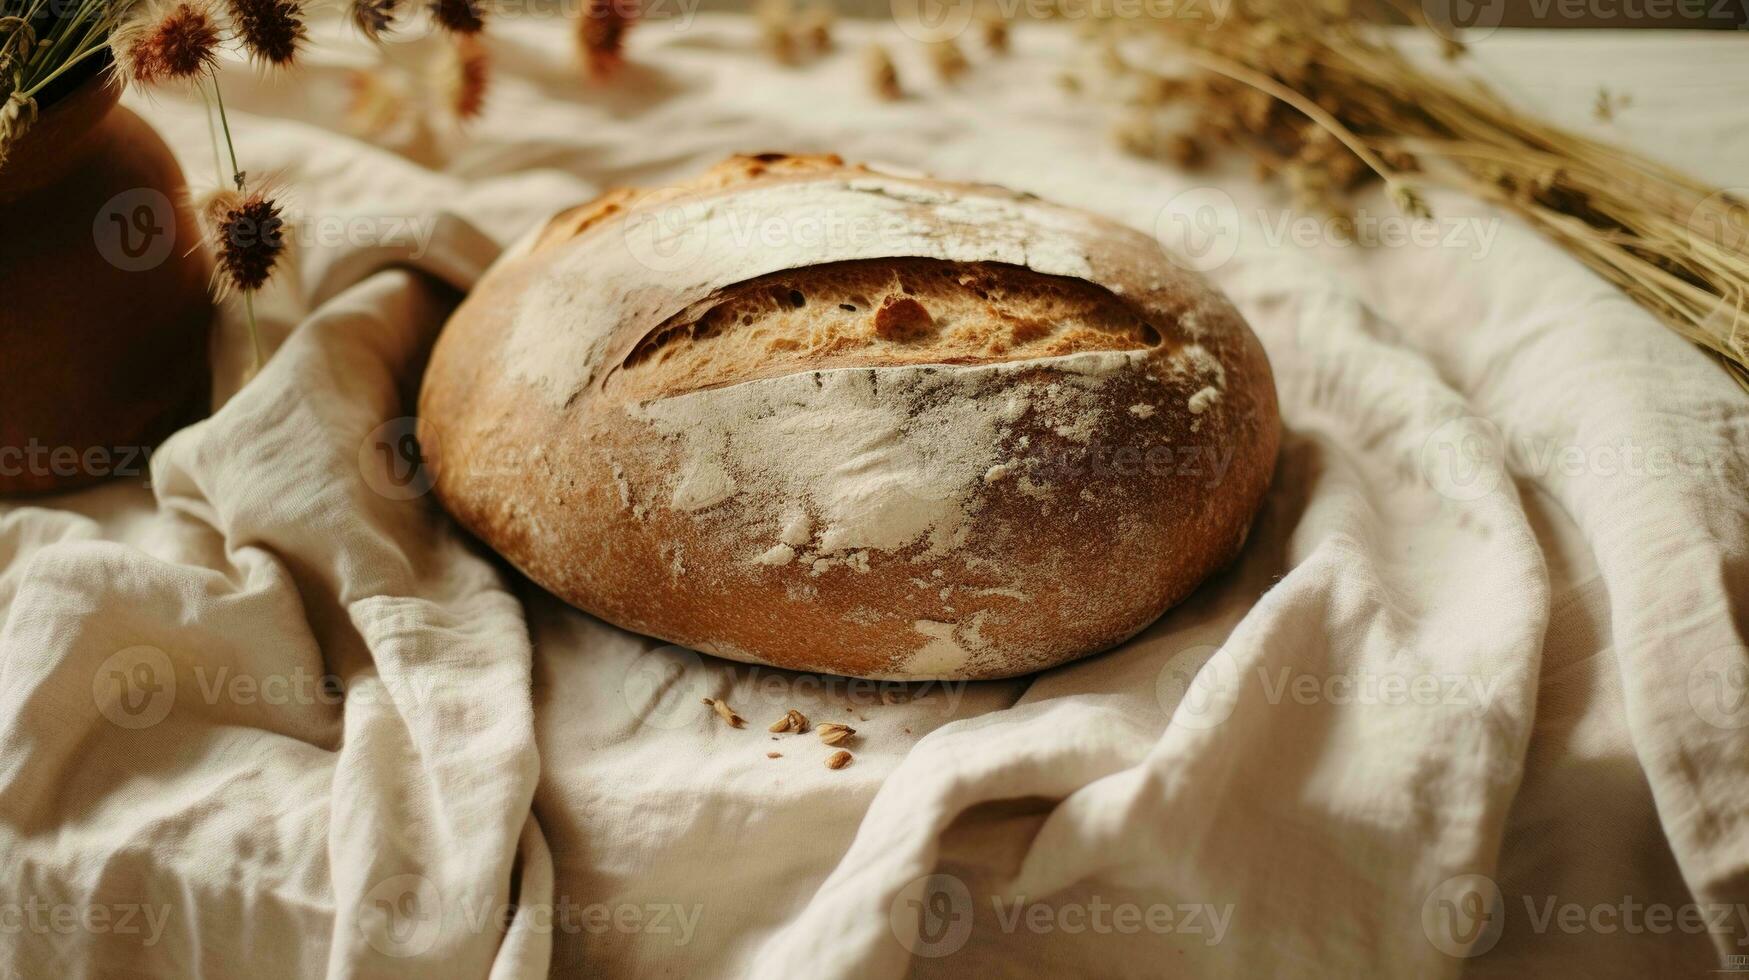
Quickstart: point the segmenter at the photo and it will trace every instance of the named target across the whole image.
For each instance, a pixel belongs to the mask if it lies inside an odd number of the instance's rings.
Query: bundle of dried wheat
[[[1221,22],[1169,20],[1138,54],[1133,27],[1092,33],[1108,69],[1126,79],[1124,98],[1151,120],[1162,106],[1187,106],[1190,123],[1170,133],[1139,130],[1134,118],[1121,132],[1126,145],[1192,165],[1218,147],[1243,151],[1266,173],[1284,178],[1303,205],[1341,211],[1346,193],[1375,179],[1384,181],[1397,205],[1413,215],[1426,211],[1415,186],[1440,184],[1474,194],[1513,211],[1615,284],[1683,336],[1717,356],[1737,381],[1749,389],[1749,332],[1743,324],[1749,289],[1749,203],[1646,158],[1557,128],[1517,110],[1477,79],[1415,61],[1395,41],[1402,35],[1356,22],[1340,0],[1311,4],[1281,0],[1236,0]],[[1444,38],[1446,56],[1461,59],[1463,44]],[[1404,12],[1422,25],[1419,9]]]

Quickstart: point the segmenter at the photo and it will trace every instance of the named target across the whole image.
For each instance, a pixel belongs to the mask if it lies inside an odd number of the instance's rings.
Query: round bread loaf
[[[434,350],[420,399],[420,433],[441,502],[462,524],[552,593],[614,624],[726,658],[809,671],[898,679],[993,679],[1035,671],[1117,645],[1146,626],[1237,553],[1271,477],[1279,439],[1278,406],[1264,350],[1231,304],[1198,277],[1173,266],[1153,239],[1110,221],[1002,189],[891,175],[826,157],[733,157],[697,180],[664,190],[621,190],[562,214],[500,261],[456,312]]]

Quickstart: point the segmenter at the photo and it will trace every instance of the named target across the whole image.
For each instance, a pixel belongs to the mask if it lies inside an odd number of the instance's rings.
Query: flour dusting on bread
[[[1089,439],[1112,407],[1098,392],[1102,379],[1144,363],[1143,352],[1091,352],[1054,359],[954,368],[939,366],[847,368],[781,376],[627,405],[628,415],[651,424],[672,446],[670,505],[714,522],[745,540],[749,562],[781,566],[798,557],[814,562],[862,550],[893,552],[916,547],[920,556],[935,556],[966,546],[964,533],[992,471],[1025,457],[1011,436],[1022,418]],[[1049,383],[1015,384],[1020,371],[1050,373]]]

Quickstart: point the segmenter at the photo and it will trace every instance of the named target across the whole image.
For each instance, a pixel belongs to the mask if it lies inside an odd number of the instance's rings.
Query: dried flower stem
[[[229,125],[220,85],[216,77],[209,77],[213,105],[223,130],[223,141],[230,160],[231,172],[230,178],[239,192],[243,191],[247,179],[240,167]],[[252,353],[251,374],[259,372],[264,364],[264,355],[252,292],[244,290],[243,297],[246,323],[251,343]],[[221,166],[217,175],[222,186],[225,182],[226,177]],[[215,143],[215,160],[217,163],[218,151]]]
[[[1299,111],[1336,138],[1385,182],[1392,192],[1393,200],[1403,200],[1403,177],[1387,164],[1337,118],[1313,102],[1267,75],[1250,69],[1234,61],[1199,49],[1187,46],[1180,49],[1185,58],[1193,64],[1259,90]]]

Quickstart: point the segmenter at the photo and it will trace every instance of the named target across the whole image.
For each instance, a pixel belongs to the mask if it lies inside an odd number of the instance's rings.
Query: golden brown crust
[[[421,400],[421,428],[434,462],[439,497],[459,521],[556,594],[613,623],[724,656],[792,668],[866,676],[974,678],[1022,674],[1110,647],[1138,631],[1235,555],[1272,474],[1280,430],[1273,383],[1263,350],[1231,305],[1199,280],[1171,268],[1150,241],[1116,225],[985,188],[882,176],[874,188],[834,158],[737,157],[681,189],[611,194],[554,218],[531,251],[498,266],[455,315],[434,352]],[[817,199],[837,208],[867,192],[912,225],[941,215],[955,259],[929,254],[921,239],[879,244],[892,258],[824,247],[816,262],[778,256],[762,274],[732,279],[749,257],[722,258],[724,269],[632,271],[603,285],[630,295],[617,322],[584,326],[565,319],[567,298],[531,300],[576,267],[603,268],[603,249],[652,208],[704,202],[693,214],[747,213]],[[898,286],[830,331],[810,317],[747,305],[752,291],[791,281],[830,299],[884,267]],[[981,304],[950,287],[961,276],[995,282],[1009,299]],[[734,309],[733,323],[695,338],[693,328],[718,308]],[[1046,253],[1044,225],[1063,227],[1065,247]],[[1055,287],[1051,277],[1085,259],[1087,274]],[[1042,322],[1017,331],[1006,321],[1032,310]],[[749,195],[777,188],[776,204]]]

